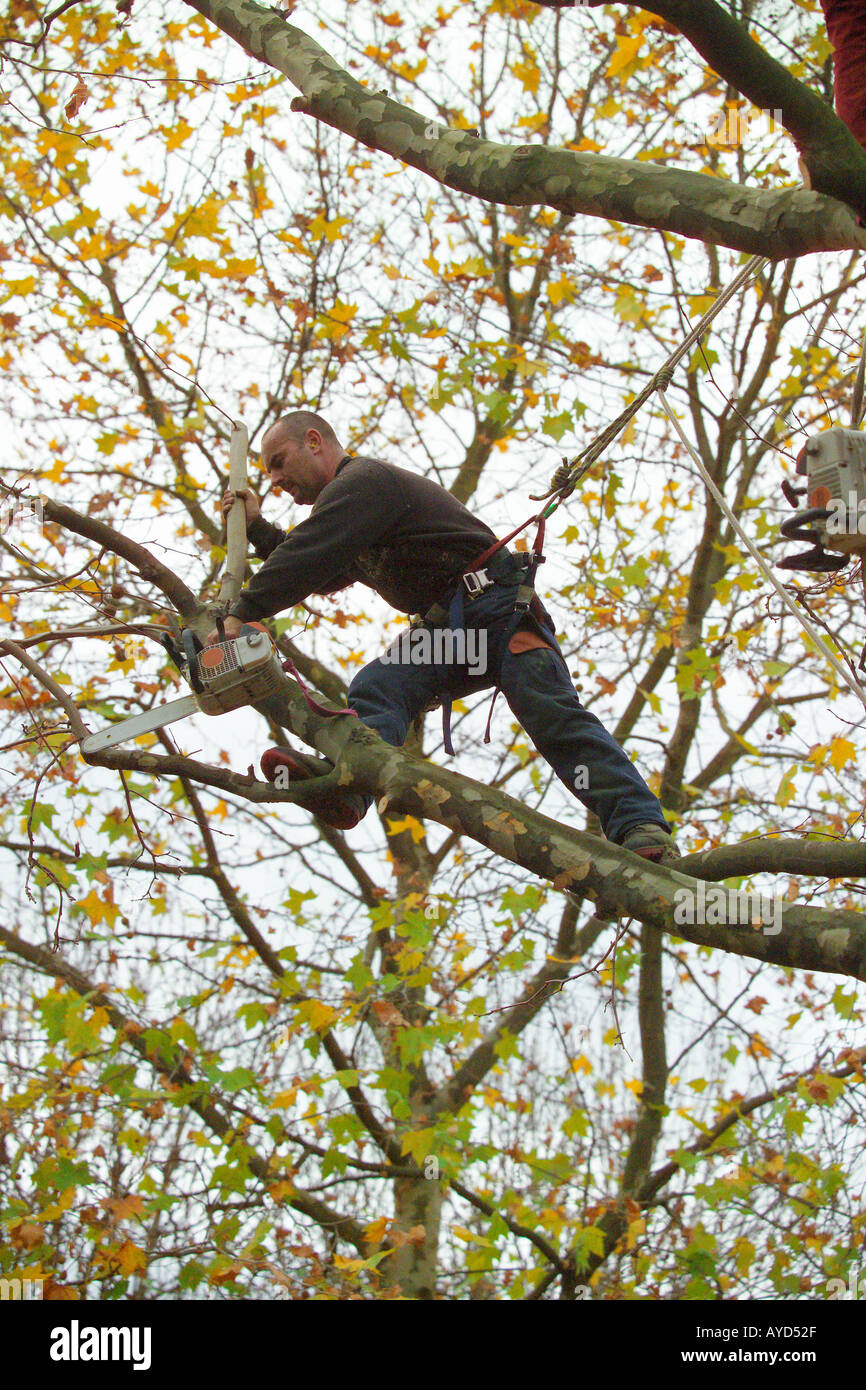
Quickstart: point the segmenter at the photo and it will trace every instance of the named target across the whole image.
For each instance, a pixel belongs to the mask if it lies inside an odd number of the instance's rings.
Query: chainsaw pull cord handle
[[[812,542],[820,539],[818,530],[812,529],[812,523],[827,520],[831,513],[827,508],[815,507],[797,513],[780,524],[780,532],[785,538]]]

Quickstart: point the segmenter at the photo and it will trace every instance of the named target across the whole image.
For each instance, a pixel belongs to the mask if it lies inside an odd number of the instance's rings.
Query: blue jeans
[[[515,599],[523,573],[519,559],[505,552],[488,567],[495,584],[463,603],[464,643],[461,648],[460,632],[440,629],[428,622],[414,626],[408,639],[363,668],[352,681],[346,701],[362,721],[394,747],[403,745],[413,720],[426,709],[491,688],[500,687],[513,714],[568,790],[599,819],[606,838],[619,844],[636,825],[652,823],[669,830],[659,803],[627,756],[597,718],[580,704],[547,614],[539,605],[536,616],[515,612]],[[509,645],[517,631],[532,632],[549,645],[516,653]],[[478,653],[486,658],[484,670]]]

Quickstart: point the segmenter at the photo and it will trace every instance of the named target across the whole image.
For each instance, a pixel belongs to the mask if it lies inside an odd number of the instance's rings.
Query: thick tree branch
[[[700,852],[685,857],[678,867],[680,871],[705,880],[720,880],[758,873],[773,873],[822,878],[866,878],[866,843],[831,839],[757,838]]]
[[[284,73],[302,94],[292,105],[369,146],[416,168],[442,184],[485,201],[512,206],[544,204],[571,216],[581,214],[659,229],[775,259],[866,245],[866,234],[847,205],[806,190],[764,190],[744,188],[707,175],[535,144],[514,147],[480,139],[463,131],[447,129],[385,96],[361,85],[309,36],[254,0],[186,0],[256,59]]]
[[[202,610],[202,606],[191,591],[173,572],[160,562],[144,547],[133,541],[106,523],[85,515],[69,507],[46,498],[42,500],[44,518],[75,534],[93,541],[124,559],[136,569],[143,579],[153,583],[178,611],[185,623],[190,623]]]
[[[649,1170],[661,1131],[668,1071],[666,1053],[665,1022],[662,965],[662,941],[660,935],[644,927],[641,933],[642,952],[638,1004],[638,1013],[642,1052],[642,1087],[637,1121],[632,1134],[622,1178],[622,1192],[627,1197],[633,1197]]]
[[[853,134],[835,114],[833,108],[790,73],[750,36],[748,29],[715,0],[650,0],[639,7],[675,26],[714,71],[760,110],[772,112],[790,133],[808,169],[813,189],[850,205],[861,217],[866,215],[866,154]],[[558,9],[572,7],[563,0],[533,0],[542,7]],[[581,0],[591,7],[599,6],[604,0]]]

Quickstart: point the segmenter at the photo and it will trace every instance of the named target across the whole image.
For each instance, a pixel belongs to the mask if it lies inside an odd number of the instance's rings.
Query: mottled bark
[[[676,27],[712,69],[760,110],[772,111],[793,139],[810,174],[812,188],[847,203],[862,216],[866,214],[866,153],[829,104],[789,72],[752,38],[747,27],[715,0],[650,0],[627,8],[643,9]],[[533,0],[543,8],[564,9],[574,8],[574,0]],[[581,4],[595,9],[606,0],[580,0]]]
[[[571,216],[580,214],[659,229],[780,260],[813,252],[866,247],[866,234],[849,207],[835,199],[801,189],[762,190],[741,187],[707,175],[544,145],[508,146],[444,127],[356,81],[313,39],[255,0],[186,0],[193,7],[258,60],[284,73],[301,94],[292,105],[369,146],[416,168],[442,184],[484,201],[512,206],[544,204]]]

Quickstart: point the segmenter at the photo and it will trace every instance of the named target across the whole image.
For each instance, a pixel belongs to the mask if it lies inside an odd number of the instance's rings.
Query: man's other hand
[[[223,516],[227,517],[237,497],[243,499],[247,526],[262,515],[259,500],[255,493],[250,489],[238,490],[237,493],[229,489],[224,493],[221,504]]]
[[[229,615],[224,619],[224,625],[225,639],[230,640],[236,638],[240,635],[243,625],[242,621],[236,617]],[[205,646],[211,646],[219,643],[222,639],[217,629],[215,628],[209,632],[205,641]]]

